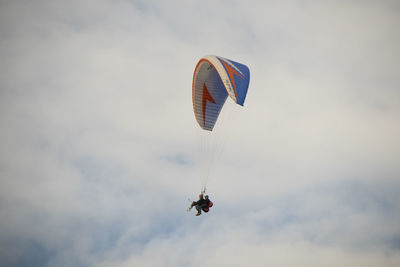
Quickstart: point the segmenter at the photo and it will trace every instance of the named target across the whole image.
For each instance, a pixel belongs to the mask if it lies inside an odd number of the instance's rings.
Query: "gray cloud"
[[[391,1],[330,1],[323,5],[314,1],[237,1],[168,2],[129,1],[43,2],[15,1],[0,3],[0,124],[0,266],[197,266],[205,264],[212,266],[274,265],[287,266],[397,266],[399,262],[399,153],[400,117],[398,88],[400,75],[398,3]],[[216,205],[210,213],[199,218],[185,212],[188,197],[196,196],[206,167],[201,162],[210,155],[199,144],[203,138],[193,116],[191,100],[191,82],[194,66],[201,56],[213,53],[250,65],[251,74],[250,88],[244,109],[228,103],[214,133],[216,156],[209,177],[209,192]]]

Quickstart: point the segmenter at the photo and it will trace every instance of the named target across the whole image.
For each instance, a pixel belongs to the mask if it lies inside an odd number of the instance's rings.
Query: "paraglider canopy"
[[[246,96],[250,78],[249,68],[244,65],[225,58],[209,55],[200,59],[196,66],[193,77],[192,92],[192,98],[194,113],[197,121],[201,128],[205,130],[212,131],[222,108],[228,96],[236,103],[243,106]]]

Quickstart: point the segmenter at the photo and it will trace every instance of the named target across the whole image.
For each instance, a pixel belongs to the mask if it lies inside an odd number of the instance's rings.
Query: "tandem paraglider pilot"
[[[213,202],[211,202],[207,194],[203,199],[203,194],[200,194],[199,196],[199,200],[197,201],[193,201],[191,205],[188,210],[189,211],[193,208],[191,207],[195,207],[198,213],[195,215],[197,216],[201,215],[201,211],[208,212],[211,207],[213,206]]]

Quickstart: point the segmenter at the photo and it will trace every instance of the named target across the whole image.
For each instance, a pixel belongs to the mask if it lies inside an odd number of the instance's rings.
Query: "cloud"
[[[399,148],[399,65],[398,4],[389,1],[365,3],[332,1],[323,5],[312,1],[253,1],[244,3],[237,1],[167,2],[130,1],[42,2],[17,1],[0,4],[1,57],[0,92],[0,234],[0,265],[12,266],[193,266],[207,264],[213,266],[272,265],[397,266],[399,262]],[[195,64],[204,54],[216,54],[247,64],[251,71],[250,87],[244,109],[227,102],[211,141],[200,133],[193,116],[191,98],[191,81]],[[208,159],[213,150],[216,154],[208,180],[209,193],[216,204],[210,213],[197,217],[185,212],[189,198],[197,195]],[[201,140],[206,141],[208,148],[200,147]]]

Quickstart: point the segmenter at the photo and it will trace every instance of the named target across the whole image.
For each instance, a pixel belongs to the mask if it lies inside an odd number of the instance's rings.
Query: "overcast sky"
[[[0,266],[215,266],[400,266],[400,5],[398,1],[231,1],[226,0],[178,1],[117,0],[113,1],[4,1],[0,6]],[[208,214],[197,217],[187,212],[188,198],[195,199],[199,193],[208,151],[202,148],[203,134],[194,117],[191,100],[191,89],[194,67],[201,56],[214,54],[248,65],[251,74],[249,91],[243,108],[228,100],[211,138],[215,138],[218,151],[208,179],[208,192],[215,205]]]

